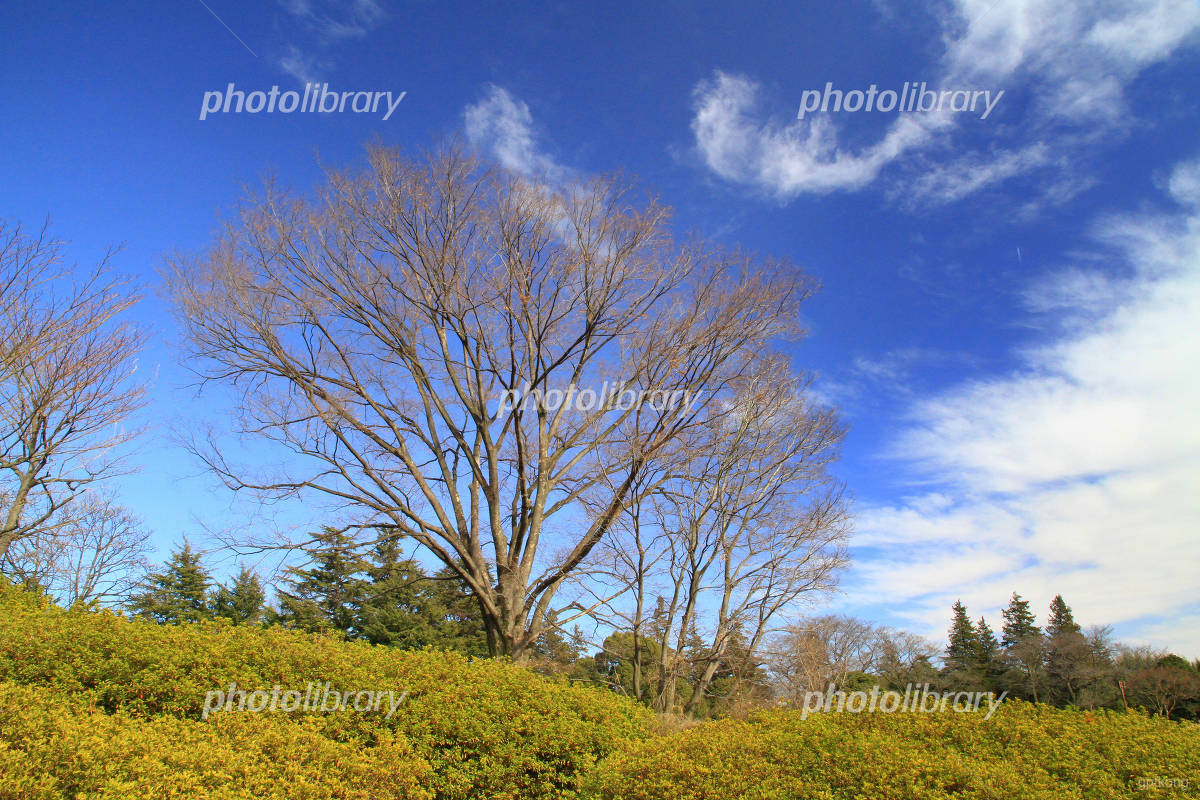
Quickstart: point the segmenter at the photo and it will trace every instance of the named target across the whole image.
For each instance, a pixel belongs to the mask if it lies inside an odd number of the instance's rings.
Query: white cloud
[[[483,99],[467,107],[463,115],[468,140],[481,150],[490,154],[504,167],[527,177],[537,176],[554,180],[563,174],[564,168],[538,149],[532,116],[527,104],[515,98],[505,88],[489,86]]]
[[[758,86],[748,78],[717,72],[711,81],[702,82],[695,90],[695,114],[692,127],[700,154],[709,168],[722,177],[732,181],[756,186],[780,198],[786,198],[807,192],[823,193],[839,189],[856,189],[874,181],[882,167],[911,147],[921,144],[928,134],[919,117],[902,117],[879,143],[858,153],[850,153],[838,148],[836,131],[827,118],[818,116],[809,121],[799,121],[787,126],[759,120]]]
[[[1049,163],[1050,155],[1048,146],[1040,142],[1018,150],[1002,151],[980,155],[972,154],[948,161],[940,161],[924,167],[916,179],[897,192],[915,202],[919,199],[935,197],[944,202],[952,202]]]
[[[334,46],[365,37],[383,23],[387,15],[383,5],[375,0],[280,0],[280,5],[298,22],[303,30],[304,47],[291,43],[284,45],[284,53],[275,61],[278,67],[301,83],[317,82],[322,79],[321,73],[332,67],[332,61],[320,59],[313,53],[327,54]]]
[[[1116,119],[1125,113],[1124,88],[1145,67],[1165,59],[1200,30],[1200,6],[1191,0],[1124,0],[1104,2],[1082,0],[958,0],[943,19],[947,35],[946,81],[1027,82],[1035,89],[1041,118],[1091,123]]]
[[[278,64],[281,69],[301,83],[315,82],[319,80],[319,72],[316,60],[293,45],[289,45],[285,54],[279,59]]]
[[[1174,170],[1168,182],[1168,190],[1174,199],[1183,206],[1200,206],[1200,160],[1194,162],[1190,162]]]
[[[1196,613],[1195,576],[1200,556],[1200,333],[1200,207],[1193,206],[1186,214],[1105,219],[1097,227],[1097,238],[1114,252],[1118,269],[1134,276],[1115,283],[1102,276],[1089,281],[1078,267],[1061,283],[1063,298],[1073,291],[1089,299],[1086,322],[1024,356],[1025,366],[1015,374],[966,383],[914,404],[910,425],[898,436],[890,455],[908,467],[915,480],[930,481],[937,489],[891,506],[869,507],[860,516],[857,546],[871,549],[854,582],[853,601],[911,607],[914,621],[932,632],[944,627],[949,604],[961,597],[975,615],[996,610],[1014,589],[1042,606],[1061,591],[1083,623],[1121,623],[1138,638],[1200,655],[1200,630],[1182,630],[1163,621]],[[1169,183],[1181,202],[1194,195],[1198,162],[1178,167]],[[1053,296],[1035,307],[1042,311],[1062,306]]]
[[[1023,214],[1035,214],[1041,203],[1064,201],[1091,184],[1071,155],[1098,138],[1120,133],[1130,124],[1126,88],[1146,67],[1163,62],[1181,47],[1194,43],[1200,30],[1200,6],[1192,0],[1129,0],[1097,3],[1090,0],[954,0],[941,16],[946,50],[927,82],[937,88],[1006,91],[987,123],[995,137],[1014,137],[1012,145],[961,156],[953,150],[960,121],[968,117],[978,123],[976,115],[931,114],[895,115],[877,143],[851,151],[840,144],[838,125],[852,125],[856,115],[840,114],[836,126],[830,115],[818,113],[784,123],[759,108],[760,86],[750,78],[719,72],[695,88],[693,129],[698,153],[708,168],[721,177],[785,200],[803,194],[860,189],[878,180],[886,167],[895,164],[899,172],[894,195],[910,202],[951,202],[1023,175],[1038,173],[1038,199],[1026,203]],[[1028,110],[1015,104],[1019,92],[1027,92],[1032,99]],[[882,90],[903,82],[882,76],[874,81]]]
[[[334,41],[363,38],[382,23],[387,16],[383,6],[375,0],[351,0],[345,3],[334,0],[281,0],[281,5],[320,37],[328,41]]]
[[[824,404],[841,407],[844,413],[852,417],[860,413],[878,415],[880,402],[911,398],[921,387],[918,371],[922,369],[952,367],[958,369],[978,367],[979,361],[975,356],[964,351],[907,346],[899,347],[875,357],[859,356],[853,358],[846,369],[839,371],[837,377],[821,375],[810,389]]]
[[[1026,308],[1037,313],[1062,312],[1071,312],[1071,318],[1087,317],[1108,312],[1130,289],[1126,282],[1098,270],[1070,267],[1038,281],[1023,293]]]

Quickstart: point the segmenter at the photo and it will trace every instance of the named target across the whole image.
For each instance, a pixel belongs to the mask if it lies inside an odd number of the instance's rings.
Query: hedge
[[[603,761],[589,778],[587,792],[597,800],[687,800],[703,798],[746,798],[750,800],[1017,800],[1058,800],[1145,797],[1195,797],[1200,779],[1200,726],[1131,713],[1071,711],[1019,702],[1005,702],[989,721],[980,713],[816,714],[801,721],[799,711],[766,711],[746,722],[724,721],[702,725],[677,734],[642,743]]]
[[[123,712],[111,714],[77,700],[62,700],[49,690],[0,682],[0,798],[7,800],[113,800],[136,797],[210,800],[376,800],[429,800],[433,794],[424,787],[431,770],[403,738],[381,737],[367,750],[354,743],[336,742],[323,734],[316,718],[293,722],[274,715],[226,714],[204,722],[164,716],[146,720]]]
[[[402,651],[282,629],[232,625],[220,622],[164,626],[110,612],[67,611],[47,604],[13,588],[0,586],[0,680],[52,690],[55,694],[76,697],[102,711],[146,719],[169,717],[199,722],[206,694],[235,682],[242,688],[270,690],[276,684],[303,692],[310,682],[340,689],[408,692],[391,720],[380,714],[350,712],[319,714],[308,724],[334,741],[354,741],[371,748],[381,736],[404,741],[433,768],[423,783],[438,799],[571,797],[580,779],[600,759],[647,735],[652,717],[642,707],[609,692],[555,682],[501,660],[470,660],[456,653],[430,650]],[[210,715],[210,722],[237,713]],[[278,712],[283,717],[305,716]]]

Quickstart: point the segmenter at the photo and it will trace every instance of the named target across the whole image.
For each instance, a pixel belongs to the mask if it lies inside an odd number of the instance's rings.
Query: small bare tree
[[[613,575],[629,575],[635,648],[647,633],[655,639],[659,682],[653,704],[660,712],[675,709],[679,680],[687,674],[691,692],[681,710],[694,714],[718,672],[736,649],[740,658],[753,658],[780,614],[834,586],[838,569],[847,563],[843,547],[849,523],[839,484],[827,473],[844,433],[833,412],[810,401],[803,383],[789,377],[782,362],[762,360],[724,403],[723,411],[696,430],[656,483],[647,510],[635,507],[623,535],[611,541]],[[647,618],[646,597],[658,589],[660,601]],[[606,607],[619,615],[623,606],[609,601]]]
[[[203,256],[173,259],[166,271],[186,341],[202,382],[216,381],[237,388],[237,433],[274,442],[293,456],[269,469],[234,463],[216,435],[192,437],[191,448],[233,489],[269,500],[324,497],[362,527],[388,530],[409,537],[455,571],[478,597],[492,652],[522,659],[546,627],[566,624],[553,604],[557,591],[609,530],[647,469],[706,414],[776,337],[790,333],[809,284],[782,265],[755,263],[702,242],[680,247],[667,236],[667,210],[654,203],[636,204],[622,186],[608,178],[550,187],[488,166],[453,148],[416,161],[384,148],[373,148],[365,172],[332,174],[318,198],[310,202],[267,187]],[[664,407],[621,399],[625,390],[697,399]],[[614,487],[605,504],[589,517],[580,498],[601,484]],[[622,458],[607,458],[623,440]]]
[[[110,498],[93,493],[89,493],[64,509],[55,525],[18,540],[8,550],[0,562],[0,572],[19,583],[38,587],[48,592],[67,608],[76,604],[105,603],[124,598],[149,567],[150,533],[142,527],[140,521]]]
[[[781,696],[790,702],[799,703],[806,691],[824,691],[831,684],[841,688],[853,673],[871,673],[883,681],[895,683],[922,662],[928,665],[940,652],[939,645],[912,633],[875,625],[863,620],[843,615],[823,615],[805,618],[790,626],[770,644],[769,663]]]
[[[1135,702],[1145,706],[1154,714],[1170,718],[1180,703],[1200,698],[1200,677],[1193,671],[1176,666],[1156,666],[1134,673],[1129,682],[1130,698]]]
[[[139,299],[128,284],[110,276],[111,251],[94,267],[78,277],[63,259],[63,243],[49,237],[45,228],[29,236],[19,226],[0,222],[0,504],[0,559],[14,542],[52,527],[59,513],[91,483],[121,471],[123,446],[136,432],[123,427],[144,401],[145,385],[134,380],[136,360],[145,336],[124,314]]]

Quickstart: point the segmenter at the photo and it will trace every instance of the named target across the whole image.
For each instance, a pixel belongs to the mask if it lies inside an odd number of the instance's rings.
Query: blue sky
[[[171,4],[7,4],[0,13],[2,215],[31,224],[48,217],[81,263],[124,241],[120,267],[152,284],[164,253],[202,248],[242,187],[270,175],[303,190],[319,181],[320,164],[352,164],[370,139],[417,150],[447,136],[463,136],[513,169],[632,173],[677,211],[677,226],[797,263],[823,283],[804,313],[810,337],[791,350],[797,367],[817,373],[817,391],[842,407],[851,429],[839,471],[856,497],[855,563],[830,607],[941,638],[955,598],[998,625],[998,608],[1015,589],[1043,609],[1061,591],[1083,623],[1112,623],[1119,637],[1200,656],[1200,492],[1200,99],[1200,5],[1193,0],[945,0],[941,2],[532,4],[288,0],[257,4],[187,0]],[[161,300],[152,294],[137,313],[158,332],[143,364],[156,375],[139,475],[121,481],[120,496],[152,528],[164,552],[185,534],[199,540],[203,526],[257,525],[168,440],[169,421],[219,409],[198,407],[170,343],[174,330]],[[308,80],[336,90],[406,92],[394,114],[214,114],[199,120],[204,93],[226,89],[301,91]],[[796,119],[806,90],[896,90],[908,81],[939,90],[983,90],[998,98],[992,113],[815,112]]]

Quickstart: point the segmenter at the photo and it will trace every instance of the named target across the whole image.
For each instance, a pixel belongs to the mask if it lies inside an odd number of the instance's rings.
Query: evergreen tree
[[[368,565],[358,552],[358,546],[346,532],[326,526],[320,533],[314,534],[314,541],[302,549],[309,558],[310,568],[289,567],[284,583],[289,589],[279,591],[280,607],[277,621],[289,626],[309,631],[331,630],[338,631],[348,638],[356,638],[359,634],[355,610],[361,607],[366,586],[363,576]]]
[[[398,535],[386,533],[374,544],[366,572],[367,580],[360,595],[353,605],[358,635],[372,643],[409,649],[439,644],[437,626],[439,614],[428,577],[418,562],[404,557]]]
[[[529,665],[533,670],[542,674],[555,675],[570,672],[582,654],[583,636],[576,625],[572,634],[566,635],[558,628],[549,628],[538,637],[534,644]]]
[[[230,586],[219,586],[212,596],[212,607],[216,617],[230,619],[236,624],[258,624],[263,620],[266,597],[262,583],[257,574],[243,564]]]
[[[1004,623],[1002,629],[1002,646],[1006,651],[1010,650],[1028,637],[1034,635],[1038,635],[1042,632],[1035,624],[1035,617],[1029,608],[1029,603],[1014,592],[1009,605],[1002,613]]]
[[[981,616],[978,621],[975,628],[978,647],[978,658],[981,665],[989,665],[999,657],[1000,649],[1000,644],[985,618]]]
[[[1003,610],[1002,644],[1006,669],[1001,680],[1001,688],[1011,692],[1013,696],[1038,702],[1046,699],[1045,694],[1047,679],[1045,668],[1045,645],[1044,638],[1027,601],[1014,592],[1007,608]]]
[[[1062,598],[1061,594],[1056,594],[1051,604],[1046,631],[1047,638],[1051,640],[1065,634],[1077,634],[1081,632],[1080,626],[1075,623],[1072,611]]]
[[[1000,643],[982,615],[976,625],[976,663],[981,680],[988,689],[993,689],[1004,668],[1001,653]]]
[[[446,649],[450,649],[470,655],[484,657],[489,654],[486,632],[479,602],[459,575],[450,566],[444,566],[428,579],[422,590],[435,632],[434,645]]]
[[[956,601],[953,607],[953,617],[945,660],[946,668],[951,672],[967,672],[977,665],[978,658],[978,640],[977,633],[967,614],[966,608],[960,601]]]
[[[175,624],[211,619],[213,612],[208,595],[208,588],[211,583],[209,573],[202,567],[200,554],[194,551],[185,539],[181,548],[173,553],[165,564],[163,572],[151,573],[141,582],[142,591],[133,595],[128,602],[128,607],[134,614],[148,618],[163,624]]]
[[[1079,705],[1080,692],[1096,680],[1094,657],[1092,648],[1074,620],[1072,611],[1059,594],[1051,603],[1046,632],[1046,661],[1048,700],[1061,705]]]

